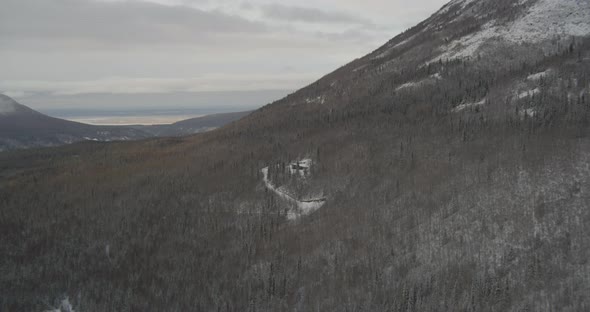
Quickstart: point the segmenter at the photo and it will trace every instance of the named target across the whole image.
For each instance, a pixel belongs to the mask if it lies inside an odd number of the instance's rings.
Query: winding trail
[[[268,189],[283,199],[295,205],[295,207],[289,210],[286,217],[290,220],[295,220],[302,216],[308,215],[314,212],[322,207],[326,202],[326,198],[320,198],[305,200],[299,200],[295,198],[283,191],[279,188],[272,184],[268,177],[268,167],[264,167],[261,171],[263,175],[263,180],[267,189]]]

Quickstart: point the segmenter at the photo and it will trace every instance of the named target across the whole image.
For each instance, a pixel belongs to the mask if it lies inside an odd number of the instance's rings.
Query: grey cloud
[[[319,9],[293,6],[288,6],[280,4],[271,4],[267,5],[263,5],[261,8],[265,16],[273,19],[289,21],[294,21],[323,24],[331,23],[348,24],[373,25],[370,21],[361,18],[350,14],[339,12],[334,12],[324,11]]]
[[[131,44],[137,42],[153,43],[160,41],[191,41],[218,34],[262,33],[266,31],[266,27],[263,23],[253,22],[237,16],[231,16],[217,11],[209,12],[182,6],[169,6],[143,2],[102,2],[78,0],[3,0],[0,16],[0,38],[17,40],[32,39],[55,39],[112,42],[120,44]]]
[[[214,92],[180,92],[158,93],[124,94],[100,93],[69,95],[37,94],[26,96],[17,96],[17,100],[21,103],[43,112],[62,117],[84,116],[93,115],[100,116],[100,110],[125,109],[133,110],[138,109],[152,109],[164,110],[168,108],[193,108],[204,109],[203,114],[213,113],[223,111],[225,107],[230,111],[253,109],[285,96],[293,91],[293,89],[279,90],[232,91]],[[163,107],[161,103],[168,103],[170,107]]]
[[[326,40],[339,41],[344,41],[361,43],[368,44],[376,39],[375,33],[368,32],[361,28],[357,28],[338,33],[317,32],[313,35]]]
[[[100,93],[135,94],[163,94],[177,92],[277,89],[297,89],[350,60],[373,50],[402,30],[400,26],[417,17],[401,12],[414,11],[425,3],[446,0],[424,0],[411,6],[403,0],[285,0],[269,6],[272,0],[0,0],[0,92],[7,91],[13,95],[40,94],[39,98]],[[371,17],[370,21],[357,16]]]
[[[183,92],[221,91],[226,90],[235,90],[289,89],[295,86],[301,86],[312,81],[320,75],[291,73],[275,74],[263,74],[250,73],[246,74],[212,74],[200,77],[174,78],[109,78],[94,80],[78,81],[40,81],[36,80],[22,81],[0,81],[0,93],[42,93],[58,95],[69,95],[99,93],[113,93],[126,94]]]

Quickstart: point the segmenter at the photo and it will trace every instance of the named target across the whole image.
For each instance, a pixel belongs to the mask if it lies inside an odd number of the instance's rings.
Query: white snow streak
[[[479,102],[471,103],[467,103],[459,105],[452,110],[453,112],[457,113],[469,108],[471,108],[485,105],[486,103],[486,99],[484,99]]]
[[[397,91],[408,88],[411,88],[419,86],[423,83],[421,82],[410,82],[403,84],[397,87],[396,90]]]
[[[419,87],[423,85],[431,83],[435,83],[437,80],[441,80],[442,78],[441,74],[440,73],[436,73],[424,79],[419,81],[414,81],[408,82],[398,86],[395,91],[403,90],[402,89]]]
[[[551,69],[547,69],[546,71],[541,72],[529,75],[526,80],[537,81],[548,76],[551,72]]]

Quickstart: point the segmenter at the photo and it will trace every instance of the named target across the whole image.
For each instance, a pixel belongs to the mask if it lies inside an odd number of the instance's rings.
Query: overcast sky
[[[0,0],[0,91],[21,99],[33,93],[49,96],[62,96],[100,93],[127,94],[219,91],[292,90],[300,88],[342,65],[373,50],[402,31],[427,17],[443,5],[446,0],[238,0]]]

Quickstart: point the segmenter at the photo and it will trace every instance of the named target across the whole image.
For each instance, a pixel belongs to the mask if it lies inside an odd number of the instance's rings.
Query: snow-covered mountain
[[[546,43],[553,41],[562,41],[574,37],[583,37],[590,34],[590,2],[582,0],[525,0],[511,1],[456,0],[450,2],[427,20],[412,30],[412,36],[402,36],[403,40],[396,39],[381,49],[376,57],[384,57],[395,49],[400,49],[410,44],[421,36],[426,36],[443,41],[433,52],[437,54],[437,59],[445,60],[459,58],[473,57],[481,50],[485,50],[485,44],[493,40],[497,40],[507,44],[524,45]]]
[[[473,32],[459,37],[442,46],[440,59],[448,59],[470,57],[474,56],[488,42],[495,39],[511,44],[521,45],[547,43],[553,40],[566,40],[572,37],[583,37],[590,34],[590,2],[578,0],[522,0],[504,4],[500,1],[497,8],[489,8],[490,2],[486,1],[465,0],[461,1],[457,0],[450,3],[437,14],[435,18],[449,12],[455,11],[456,17],[450,20],[446,20],[442,23],[436,21],[432,27],[436,28],[441,27],[446,23],[452,23],[472,19],[476,20],[481,26]],[[502,12],[511,12],[512,16],[508,18]]]
[[[537,92],[553,90],[557,91],[558,85],[571,78],[577,81],[569,92],[573,95],[586,94],[589,89],[584,79],[580,80],[570,69],[571,61],[566,57],[574,55],[580,63],[590,58],[587,48],[590,31],[590,0],[453,0],[424,21],[397,36],[375,51],[344,66],[314,83],[277,103],[288,103],[292,105],[319,104],[325,107],[355,105],[363,105],[359,101],[370,93],[370,102],[396,101],[401,94],[409,94],[423,97],[444,86],[444,93],[456,93],[450,102],[439,103],[437,110],[462,111],[461,107],[500,107],[490,98],[494,96],[496,102],[513,101],[507,97],[519,98],[516,94],[523,94],[538,88]],[[474,77],[486,80],[485,84],[496,83],[501,76],[503,84],[462,95],[457,93],[473,82]],[[523,82],[524,77],[542,72],[552,72],[544,78],[552,78],[541,88],[539,80]],[[439,89],[435,97],[441,94]]]

